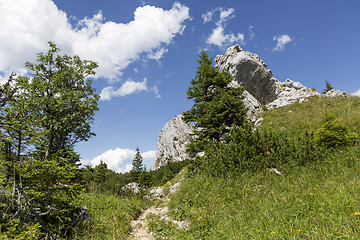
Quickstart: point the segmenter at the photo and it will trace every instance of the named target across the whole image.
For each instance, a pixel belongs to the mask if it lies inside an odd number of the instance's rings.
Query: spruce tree
[[[217,68],[212,66],[212,59],[209,58],[207,53],[203,50],[198,61],[199,65],[195,77],[190,81],[191,85],[187,91],[188,99],[193,100],[194,104],[191,109],[183,113],[184,120],[188,122],[193,122],[195,126],[194,134],[195,136],[187,147],[187,151],[192,154],[199,152],[204,150],[206,144],[212,141],[217,141],[224,140],[225,136],[229,134],[233,126],[242,126],[247,123],[246,112],[243,102],[243,95],[244,87],[234,87],[229,84],[233,81],[233,77],[227,72],[220,72]]]
[[[143,159],[141,154],[139,150],[139,148],[137,148],[136,151],[134,158],[132,162],[132,166],[133,166],[131,171],[130,172],[132,176],[133,181],[140,183],[142,173],[145,172],[145,167],[143,164]]]

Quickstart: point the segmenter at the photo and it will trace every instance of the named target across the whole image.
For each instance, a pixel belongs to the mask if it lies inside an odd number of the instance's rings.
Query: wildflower
[[[298,228],[298,232],[301,232],[303,230],[299,229]]]
[[[327,186],[325,185],[323,185],[323,188],[327,188]]]
[[[355,212],[355,215],[360,215],[360,212]]]
[[[274,234],[277,232],[272,232]]]
[[[245,206],[242,206],[242,208],[245,208]]]

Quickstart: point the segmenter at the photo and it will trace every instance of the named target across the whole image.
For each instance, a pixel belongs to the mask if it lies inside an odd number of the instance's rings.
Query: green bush
[[[304,165],[308,163],[321,160],[325,156],[325,151],[323,147],[315,143],[313,134],[305,133],[305,135],[296,139],[290,139],[286,136],[286,132],[275,132],[267,130],[257,130],[253,131],[250,127],[238,127],[233,129],[231,133],[224,141],[218,142],[214,141],[208,144],[205,150],[205,156],[199,157],[195,160],[197,167],[213,176],[217,176],[222,177],[238,175],[244,172],[255,172],[262,169],[271,168],[279,168],[289,164],[294,165]]]
[[[344,125],[337,121],[333,115],[326,115],[324,119],[322,127],[316,131],[316,134],[315,139],[318,144],[322,144],[327,147],[331,148],[339,146],[343,146],[352,144],[356,142],[357,138],[353,133],[349,132],[349,129]]]

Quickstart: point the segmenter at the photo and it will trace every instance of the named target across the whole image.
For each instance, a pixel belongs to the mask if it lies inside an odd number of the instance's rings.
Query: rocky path
[[[154,214],[161,217],[160,218],[160,219],[166,217],[167,217],[168,210],[167,203],[170,199],[164,198],[163,201],[165,203],[163,207],[158,207],[152,206],[144,211],[137,219],[130,222],[131,227],[132,231],[129,237],[130,240],[154,240],[156,239],[154,233],[150,232],[150,231],[147,225],[147,215],[150,214]]]
[[[137,219],[130,222],[130,225],[132,230],[129,236],[129,240],[155,240],[156,238],[155,233],[151,232],[148,227],[148,221],[147,216],[150,214],[154,214],[159,217],[159,221],[170,221],[177,225],[179,228],[183,228],[187,229],[190,225],[185,221],[178,221],[171,219],[168,215],[168,203],[170,199],[171,194],[175,193],[179,188],[180,183],[183,178],[182,178],[177,182],[170,186],[170,193],[167,197],[163,193],[163,188],[161,187],[155,188],[153,192],[149,192],[153,195],[152,196],[163,201],[158,205],[160,207],[152,206],[144,211]]]

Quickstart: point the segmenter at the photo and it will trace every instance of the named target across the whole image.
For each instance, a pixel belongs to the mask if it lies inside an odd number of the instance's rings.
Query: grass
[[[186,220],[191,223],[189,231],[181,230],[168,224],[153,220],[152,227],[161,237],[165,233],[173,239],[360,239],[360,192],[358,188],[360,181],[360,144],[353,146],[334,149],[321,161],[308,163],[304,166],[284,166],[279,169],[284,175],[277,175],[266,170],[254,173],[248,172],[234,179],[218,178],[211,177],[204,173],[185,179],[180,190],[169,202],[170,215],[177,220]],[[289,137],[295,138],[306,131],[315,132],[322,124],[323,116],[328,113],[333,115],[352,132],[359,134],[360,120],[360,98],[337,98],[313,97],[308,102],[302,104],[296,103],[287,107],[263,112],[264,123],[259,128],[269,128],[275,130],[285,130]]]
[[[355,97],[345,98],[343,97],[329,98],[321,96],[309,97],[309,101],[301,104],[298,102],[286,107],[270,110],[272,111],[266,111],[261,115],[264,119],[263,123],[258,128],[271,128],[275,130],[283,130],[287,131],[290,137],[296,137],[303,134],[306,130],[309,132],[315,131],[321,127],[323,118],[327,112],[333,115],[343,124],[350,128],[350,130],[359,133],[360,125],[360,97]]]
[[[94,239],[98,240],[102,239],[106,240],[111,239],[126,239],[130,230],[130,221],[137,218],[140,214],[142,209],[149,208],[150,202],[138,196],[126,196],[122,197],[111,195],[96,193],[84,193],[76,200],[76,205],[81,206],[86,206],[89,216],[91,220],[79,229],[73,235],[73,239]]]
[[[324,239],[360,239],[360,204],[360,193],[358,189],[360,182],[360,152],[355,146],[333,154],[324,162],[320,164],[313,164],[303,167],[282,169],[283,173],[281,176],[265,171],[255,174],[245,174],[236,179],[229,179],[213,178],[203,174],[198,175],[191,179],[186,179],[179,193],[169,202],[172,216],[181,220],[186,219],[191,222],[191,227],[188,231],[172,230],[176,232],[171,239]]]
[[[170,211],[168,215],[177,220],[187,220],[190,224],[189,229],[178,229],[175,224],[160,219],[155,215],[149,215],[149,229],[156,233],[158,238],[179,239],[225,239],[360,239],[360,192],[358,188],[360,184],[360,146],[359,145],[334,149],[322,161],[308,163],[304,166],[289,165],[278,168],[284,175],[277,175],[265,169],[256,173],[247,172],[235,178],[215,178],[203,173],[192,176],[186,170],[172,181],[173,184],[183,177],[180,191],[172,195],[168,206]],[[359,134],[360,124],[360,98],[337,98],[313,97],[308,102],[302,104],[296,103],[287,107],[264,112],[262,116],[264,120],[260,128],[269,128],[273,130],[285,130],[289,137],[295,138],[306,131],[315,132],[322,124],[323,116],[327,113],[334,115],[340,122],[348,127],[351,132]],[[76,234],[76,239],[126,239],[129,229],[129,222],[139,214],[141,209],[145,208],[150,204],[144,200],[134,197],[124,198],[95,194],[84,194],[77,205],[87,205],[93,221]],[[164,184],[165,190],[169,191],[170,184]]]

